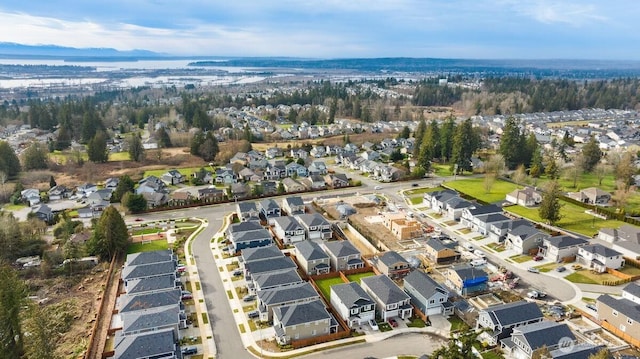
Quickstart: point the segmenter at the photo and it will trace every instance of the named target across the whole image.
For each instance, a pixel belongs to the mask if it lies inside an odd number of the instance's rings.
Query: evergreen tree
[[[116,188],[113,192],[111,198],[111,202],[115,203],[120,202],[122,198],[125,193],[131,193],[134,191],[135,183],[128,175],[124,175],[119,178],[118,184]]]
[[[506,165],[510,169],[514,169],[520,164],[526,164],[524,160],[526,148],[523,134],[521,131],[519,122],[514,117],[509,117],[505,122],[500,140],[500,144],[499,153],[504,157]]]
[[[97,162],[104,163],[108,161],[107,139],[105,133],[99,130],[94,137],[90,139],[87,145],[87,151],[89,160],[93,162]]]
[[[0,330],[0,358],[12,358],[21,358],[23,351],[23,335],[22,328],[21,311],[26,303],[27,291],[23,281],[19,278],[15,270],[5,263],[0,263],[0,296],[0,323],[2,323],[2,330]]]
[[[400,139],[408,139],[410,136],[410,130],[408,126],[404,126],[400,133],[398,134],[397,138]]]
[[[23,169],[28,170],[46,169],[48,160],[47,150],[43,143],[37,142],[33,142],[22,154]]]
[[[128,192],[123,195],[121,200],[122,204],[126,207],[129,212],[134,214],[144,212],[147,208],[148,204],[146,198],[141,194],[137,194]]]
[[[145,152],[140,135],[135,133],[129,137],[128,142],[128,152],[132,161],[139,162],[144,161],[144,152]]]
[[[535,178],[539,178],[544,172],[543,158],[542,153],[539,148],[536,148],[533,153],[532,161],[531,166],[529,173],[531,177]]]
[[[582,153],[584,160],[582,163],[584,171],[588,173],[592,172],[592,171],[598,163],[602,157],[602,151],[600,150],[598,142],[592,134],[589,141],[584,145],[582,149]]]
[[[426,122],[423,117],[420,121],[414,133],[414,142],[413,155],[414,157],[418,157],[420,152],[421,145],[424,134],[426,130]]]
[[[554,158],[551,157],[545,167],[545,171],[544,171],[548,178],[553,180],[558,178],[558,174],[559,170],[558,166]]]
[[[204,143],[205,139],[205,136],[203,132],[199,131],[197,131],[192,138],[190,142],[190,154],[197,156],[199,155],[199,150],[200,146]]]
[[[57,341],[66,324],[64,318],[62,313],[68,313],[68,311],[62,310],[58,313],[48,309],[59,309],[58,306],[65,303],[61,303],[50,307],[42,307],[36,304],[30,305],[26,316],[25,325],[25,329],[29,334],[28,341],[25,342],[25,357],[31,359],[60,359],[61,357],[55,354],[55,350],[58,343]]]
[[[92,235],[87,244],[91,253],[99,256],[104,260],[110,260],[113,256],[124,252],[128,246],[129,238],[126,225],[121,215],[115,207],[110,206],[105,209],[95,225]]]
[[[525,149],[522,160],[525,167],[530,167],[533,163],[533,159],[536,153],[539,152],[539,144],[536,137],[534,133],[530,133],[526,140],[525,145]]]
[[[219,148],[217,140],[212,132],[208,132],[203,143],[199,146],[198,150],[198,154],[203,160],[208,162],[213,161],[219,152]]]
[[[445,120],[441,128],[440,133],[440,143],[441,153],[439,157],[443,162],[447,162],[452,159],[453,151],[453,138],[457,127],[455,122],[455,118],[452,114],[445,119]]]
[[[453,139],[452,166],[454,170],[457,168],[457,174],[461,173],[464,171],[472,171],[471,158],[474,152],[479,148],[480,142],[479,134],[473,129],[471,119],[467,119],[463,123],[456,127],[456,130]]]
[[[19,173],[21,169],[20,162],[17,156],[14,151],[9,144],[5,141],[0,141],[0,171],[4,172],[10,179],[16,177]]]
[[[58,132],[54,145],[54,149],[57,150],[61,151],[66,149],[70,147],[72,138],[71,136],[71,132],[68,127],[67,125],[63,125],[59,128]]]
[[[557,181],[551,181],[546,185],[538,211],[540,218],[545,220],[549,223],[553,225],[562,218],[561,211],[562,205],[559,200],[559,199],[562,194],[560,187]]]
[[[156,132],[155,136],[158,142],[158,145],[162,148],[171,148],[172,146],[171,140],[169,134],[163,126],[156,131]]]
[[[54,177],[52,176],[50,176],[50,179],[49,184],[50,188],[52,188],[56,186],[57,184]]]

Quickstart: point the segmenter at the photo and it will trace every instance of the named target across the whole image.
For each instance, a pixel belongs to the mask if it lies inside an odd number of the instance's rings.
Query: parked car
[[[533,259],[535,261],[540,261],[544,258],[542,256],[538,255],[536,256],[534,256]]]
[[[181,351],[182,355],[189,355],[196,354],[197,352],[197,347],[184,347],[186,348],[182,348]]]
[[[531,298],[532,299],[537,299],[546,297],[546,293],[535,290],[534,290],[527,293],[527,297]]]
[[[470,243],[466,243],[465,245],[464,243],[464,248],[470,251],[474,251],[474,246]]]
[[[476,249],[473,253],[478,256],[483,258],[486,257],[485,253],[483,251]]]
[[[242,276],[243,274],[242,270],[238,270],[240,269],[236,270],[233,272],[233,276],[239,277],[237,276]]]
[[[379,330],[379,328],[375,320],[371,319],[370,321],[369,319],[369,325],[371,326],[372,330],[377,331]]]
[[[579,264],[573,264],[572,267],[572,269],[577,270],[583,269],[581,268],[583,267]]]
[[[374,190],[381,190],[382,188],[382,186],[376,186],[375,185]]]
[[[412,183],[411,186],[413,187],[417,187],[420,185],[417,183]]]
[[[396,327],[398,326],[398,322],[393,318],[389,318],[388,321],[388,322],[391,326],[395,328]]]
[[[540,273],[539,269],[534,267],[529,267],[527,270],[532,273]]]
[[[248,318],[253,319],[258,318],[259,316],[259,311],[255,310],[253,311],[251,311],[247,313]]]
[[[254,300],[255,300],[256,296],[257,295],[253,295],[249,294],[251,295],[247,295],[243,297],[243,301],[246,302],[250,302]]]
[[[136,218],[135,221],[140,222],[140,221],[144,221],[144,219],[142,218]],[[81,201],[80,199],[79,202]]]
[[[588,308],[589,309],[597,312],[597,308],[596,305],[592,304],[593,303],[588,303],[587,305],[586,303],[586,308]]]
[[[566,271],[566,268],[563,266],[559,266],[561,267],[557,267],[556,270],[558,272],[562,272]]]
[[[187,291],[182,291],[182,300],[194,299],[193,298],[193,296],[191,292]]]
[[[183,264],[179,264],[176,269],[178,273],[184,273],[186,270],[186,266]]]

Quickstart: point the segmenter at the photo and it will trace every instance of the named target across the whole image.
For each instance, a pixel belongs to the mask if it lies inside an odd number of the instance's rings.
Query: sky
[[[0,5],[0,41],[33,45],[55,45],[81,48],[92,47],[106,47],[121,50],[141,49],[182,56],[284,56],[314,58],[426,57],[443,58],[516,59],[575,59],[640,60],[640,33],[637,29],[640,1],[635,0],[315,0],[57,0],[3,0]]]

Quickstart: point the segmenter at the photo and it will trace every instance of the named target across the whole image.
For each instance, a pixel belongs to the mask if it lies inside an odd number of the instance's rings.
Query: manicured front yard
[[[633,276],[640,275],[640,268],[633,267],[629,265],[626,265],[622,268],[621,268],[617,270],[625,274]]]
[[[159,229],[154,227],[148,228],[144,228],[144,227],[140,229],[136,229],[132,231],[132,235],[135,236],[141,235],[156,234],[157,234],[163,231]]]
[[[207,166],[204,166],[200,167],[177,168],[176,168],[183,176],[187,178],[187,179],[191,177],[191,174],[200,170],[200,168],[204,168],[209,170],[211,169]],[[165,173],[169,170],[175,168],[165,168],[167,169],[145,171],[144,176],[145,177],[151,176],[151,175],[155,176],[159,178]]]
[[[109,161],[128,161],[132,158],[130,158],[130,154],[127,152],[117,152],[115,153],[109,153],[108,158]]]
[[[168,249],[168,244],[166,239],[160,239],[162,240],[157,240],[146,242],[142,242],[130,243],[127,249],[127,254],[150,251],[160,250],[164,250]]]
[[[565,279],[575,283],[594,284],[601,284],[606,281],[616,281],[621,279],[610,274],[606,273],[599,274],[588,270],[583,269],[575,272],[566,276],[565,275]]]
[[[516,255],[508,258],[517,263],[523,263],[529,261],[533,259],[531,256],[525,255]]]
[[[360,283],[360,280],[363,278],[375,275],[375,273],[373,272],[363,272],[365,273],[352,274],[347,276],[350,282],[355,282]]]
[[[488,244],[487,243],[487,247],[497,252],[502,252],[506,249],[504,245],[504,244],[493,242]]]
[[[560,264],[554,263],[548,263],[548,264],[537,266],[534,267],[540,270],[538,271],[545,273],[545,272],[549,272],[556,269],[559,265]]]
[[[451,324],[451,332],[455,332],[458,331],[463,330],[468,327],[466,323],[463,321],[457,316],[454,315],[450,317],[449,316],[448,320]]]
[[[316,282],[322,293],[327,300],[330,299],[330,290],[331,286],[344,283],[344,281],[339,277],[335,277],[337,278],[330,278],[318,280]]]
[[[428,193],[443,190],[444,188],[439,186],[437,187],[422,187],[410,190],[408,190],[404,192],[406,196],[410,196],[421,195],[425,193]]]
[[[422,203],[423,201],[423,197],[421,196],[417,196],[413,197],[409,197],[409,201],[410,201],[412,205],[418,205]]]
[[[514,190],[522,187],[509,182],[498,180],[495,181],[489,192],[485,191],[484,178],[479,177],[475,177],[445,183],[447,186],[460,192],[467,195],[488,203],[492,203],[505,200],[506,195]]]
[[[422,328],[426,326],[426,324],[422,319],[418,318],[412,318],[410,323],[407,324],[408,327],[411,327]]]

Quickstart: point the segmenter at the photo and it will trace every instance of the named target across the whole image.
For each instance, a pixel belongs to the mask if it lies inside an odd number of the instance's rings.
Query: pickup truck
[[[533,299],[538,299],[546,297],[546,293],[535,290],[534,290],[527,293],[527,297]]]

